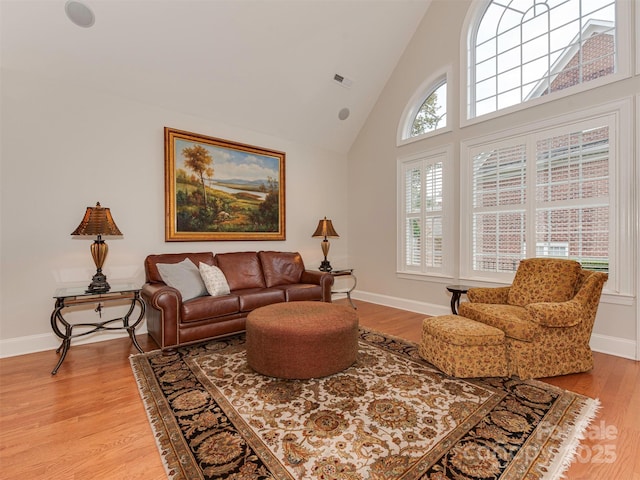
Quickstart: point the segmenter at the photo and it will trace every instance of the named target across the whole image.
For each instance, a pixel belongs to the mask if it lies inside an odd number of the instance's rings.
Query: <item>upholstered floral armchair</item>
[[[553,376],[586,371],[593,367],[592,353],[589,343],[603,286],[608,277],[606,273],[584,270],[578,262],[563,259],[534,258],[521,261],[511,286],[495,288],[470,288],[467,295],[469,301],[460,304],[459,315],[502,329],[506,333],[508,373],[518,375],[521,379]]]

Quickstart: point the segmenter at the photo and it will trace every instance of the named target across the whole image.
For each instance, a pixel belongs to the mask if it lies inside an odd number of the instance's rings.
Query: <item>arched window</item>
[[[411,130],[409,136],[414,137],[433,131],[446,125],[447,121],[446,117],[447,113],[446,105],[447,99],[447,88],[446,79],[442,79],[439,83],[432,87],[431,91],[418,110],[411,125]]]
[[[469,35],[468,104],[468,118],[473,118],[506,108],[599,78],[615,74],[618,70],[616,30],[616,0],[491,0]]]
[[[439,134],[450,130],[449,120],[447,116],[448,105],[447,90],[447,85],[450,72],[450,66],[434,73],[431,77],[427,78],[412,96],[405,107],[398,126],[397,136],[398,146],[427,136]]]

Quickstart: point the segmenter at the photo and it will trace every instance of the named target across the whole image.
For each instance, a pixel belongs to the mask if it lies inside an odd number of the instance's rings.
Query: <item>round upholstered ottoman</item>
[[[271,304],[251,311],[246,320],[246,344],[247,360],[250,367],[259,373],[269,376],[288,379],[304,379],[324,377],[343,370],[352,365],[356,360],[358,349],[358,318],[355,310],[348,307],[324,302],[304,301]]]

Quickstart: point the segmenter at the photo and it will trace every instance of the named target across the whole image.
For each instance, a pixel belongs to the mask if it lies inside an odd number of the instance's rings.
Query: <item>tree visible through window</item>
[[[615,73],[616,69],[616,0],[492,0],[487,7],[470,39],[469,54],[470,63],[468,117],[472,118],[512,106],[551,93]]]
[[[411,128],[411,136],[417,136],[440,128],[446,125],[446,115],[447,85],[445,80],[428,96],[419,109],[413,121]]]

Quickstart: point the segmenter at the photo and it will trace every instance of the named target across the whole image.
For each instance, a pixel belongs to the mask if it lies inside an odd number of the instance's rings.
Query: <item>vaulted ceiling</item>
[[[94,89],[259,132],[343,152],[348,151],[432,0],[82,0],[93,12],[96,21],[89,29],[74,25],[65,14],[65,0],[0,0],[1,68],[27,72]],[[339,119],[339,112],[346,107],[351,114],[344,120]],[[335,73],[346,79],[341,85],[334,80]]]

